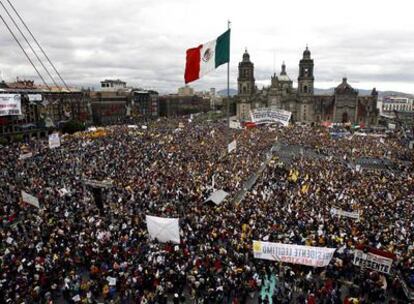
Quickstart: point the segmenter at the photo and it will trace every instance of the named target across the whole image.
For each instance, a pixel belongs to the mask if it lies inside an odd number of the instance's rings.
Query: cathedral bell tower
[[[250,60],[250,56],[246,49],[243,55],[243,58],[241,62],[239,62],[238,71],[239,69],[238,80],[238,95],[241,96],[250,96],[254,94],[255,92],[254,66],[254,65]]]
[[[311,53],[308,48],[306,45],[306,49],[303,53],[303,57],[300,61],[299,66],[298,89],[298,91],[299,95],[304,96],[309,96],[314,94],[314,79],[313,70],[314,66],[313,59],[311,59]]]

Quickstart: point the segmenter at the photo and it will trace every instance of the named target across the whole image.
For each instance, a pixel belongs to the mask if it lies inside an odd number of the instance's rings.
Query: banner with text
[[[263,259],[288,263],[298,264],[316,267],[326,267],[330,262],[336,249],[337,248],[318,247],[286,244],[257,241],[253,241],[253,248],[254,258]]]
[[[252,111],[251,112],[251,118],[253,122],[257,124],[274,123],[278,122],[279,123],[284,124],[282,125],[287,126],[291,117],[292,113],[288,111],[283,110],[272,107],[268,108],[259,108]]]
[[[19,94],[0,94],[0,116],[15,115],[22,115],[21,108],[21,95]]]
[[[353,264],[360,267],[364,267],[375,270],[380,272],[389,274],[390,272],[393,260],[390,258],[385,257],[371,253],[372,252],[365,253],[361,250],[356,249],[354,252],[354,257]]]
[[[332,207],[330,211],[331,214],[334,215],[347,217],[352,218],[358,220],[360,219],[360,214],[357,212],[350,212],[339,209]]]

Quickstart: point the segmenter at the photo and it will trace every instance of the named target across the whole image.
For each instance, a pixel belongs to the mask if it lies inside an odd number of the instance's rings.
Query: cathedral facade
[[[254,64],[251,62],[249,53],[246,50],[238,67],[238,95],[236,96],[237,112],[237,117],[242,121],[250,121],[250,111],[256,108],[267,107],[274,107],[292,112],[292,121],[297,122],[317,123],[324,122],[362,124],[366,126],[376,125],[378,121],[378,116],[379,112],[377,108],[378,93],[374,87],[370,96],[359,96],[358,91],[354,89],[347,83],[347,79],[343,78],[342,82],[335,89],[333,95],[314,95],[314,62],[307,46],[299,63],[298,87],[294,89],[293,84],[286,71],[286,66],[283,62],[279,77],[275,73],[271,78],[271,82],[270,86],[259,89],[255,86],[254,69]]]

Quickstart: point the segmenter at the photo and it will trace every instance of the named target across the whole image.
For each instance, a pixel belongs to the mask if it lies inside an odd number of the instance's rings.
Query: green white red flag
[[[195,81],[224,63],[228,63],[230,58],[230,28],[226,32],[221,35],[216,39],[187,50],[186,55],[185,82],[186,84],[190,82]]]

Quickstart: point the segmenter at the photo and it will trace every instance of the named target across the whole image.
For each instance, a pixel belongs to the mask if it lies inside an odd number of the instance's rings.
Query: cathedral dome
[[[243,55],[243,62],[250,62],[250,56],[248,52],[247,53],[247,49],[245,49],[245,51]]]
[[[282,69],[279,77],[279,81],[291,81],[289,77],[286,72],[286,67],[285,62],[283,62],[282,67]]]
[[[340,94],[355,94],[358,92],[347,82],[347,78],[344,77],[342,80],[342,83],[338,85],[335,89],[335,93]]]
[[[310,59],[311,55],[311,53],[308,48],[308,46],[306,46],[306,48],[303,53],[303,58],[306,59]]]

